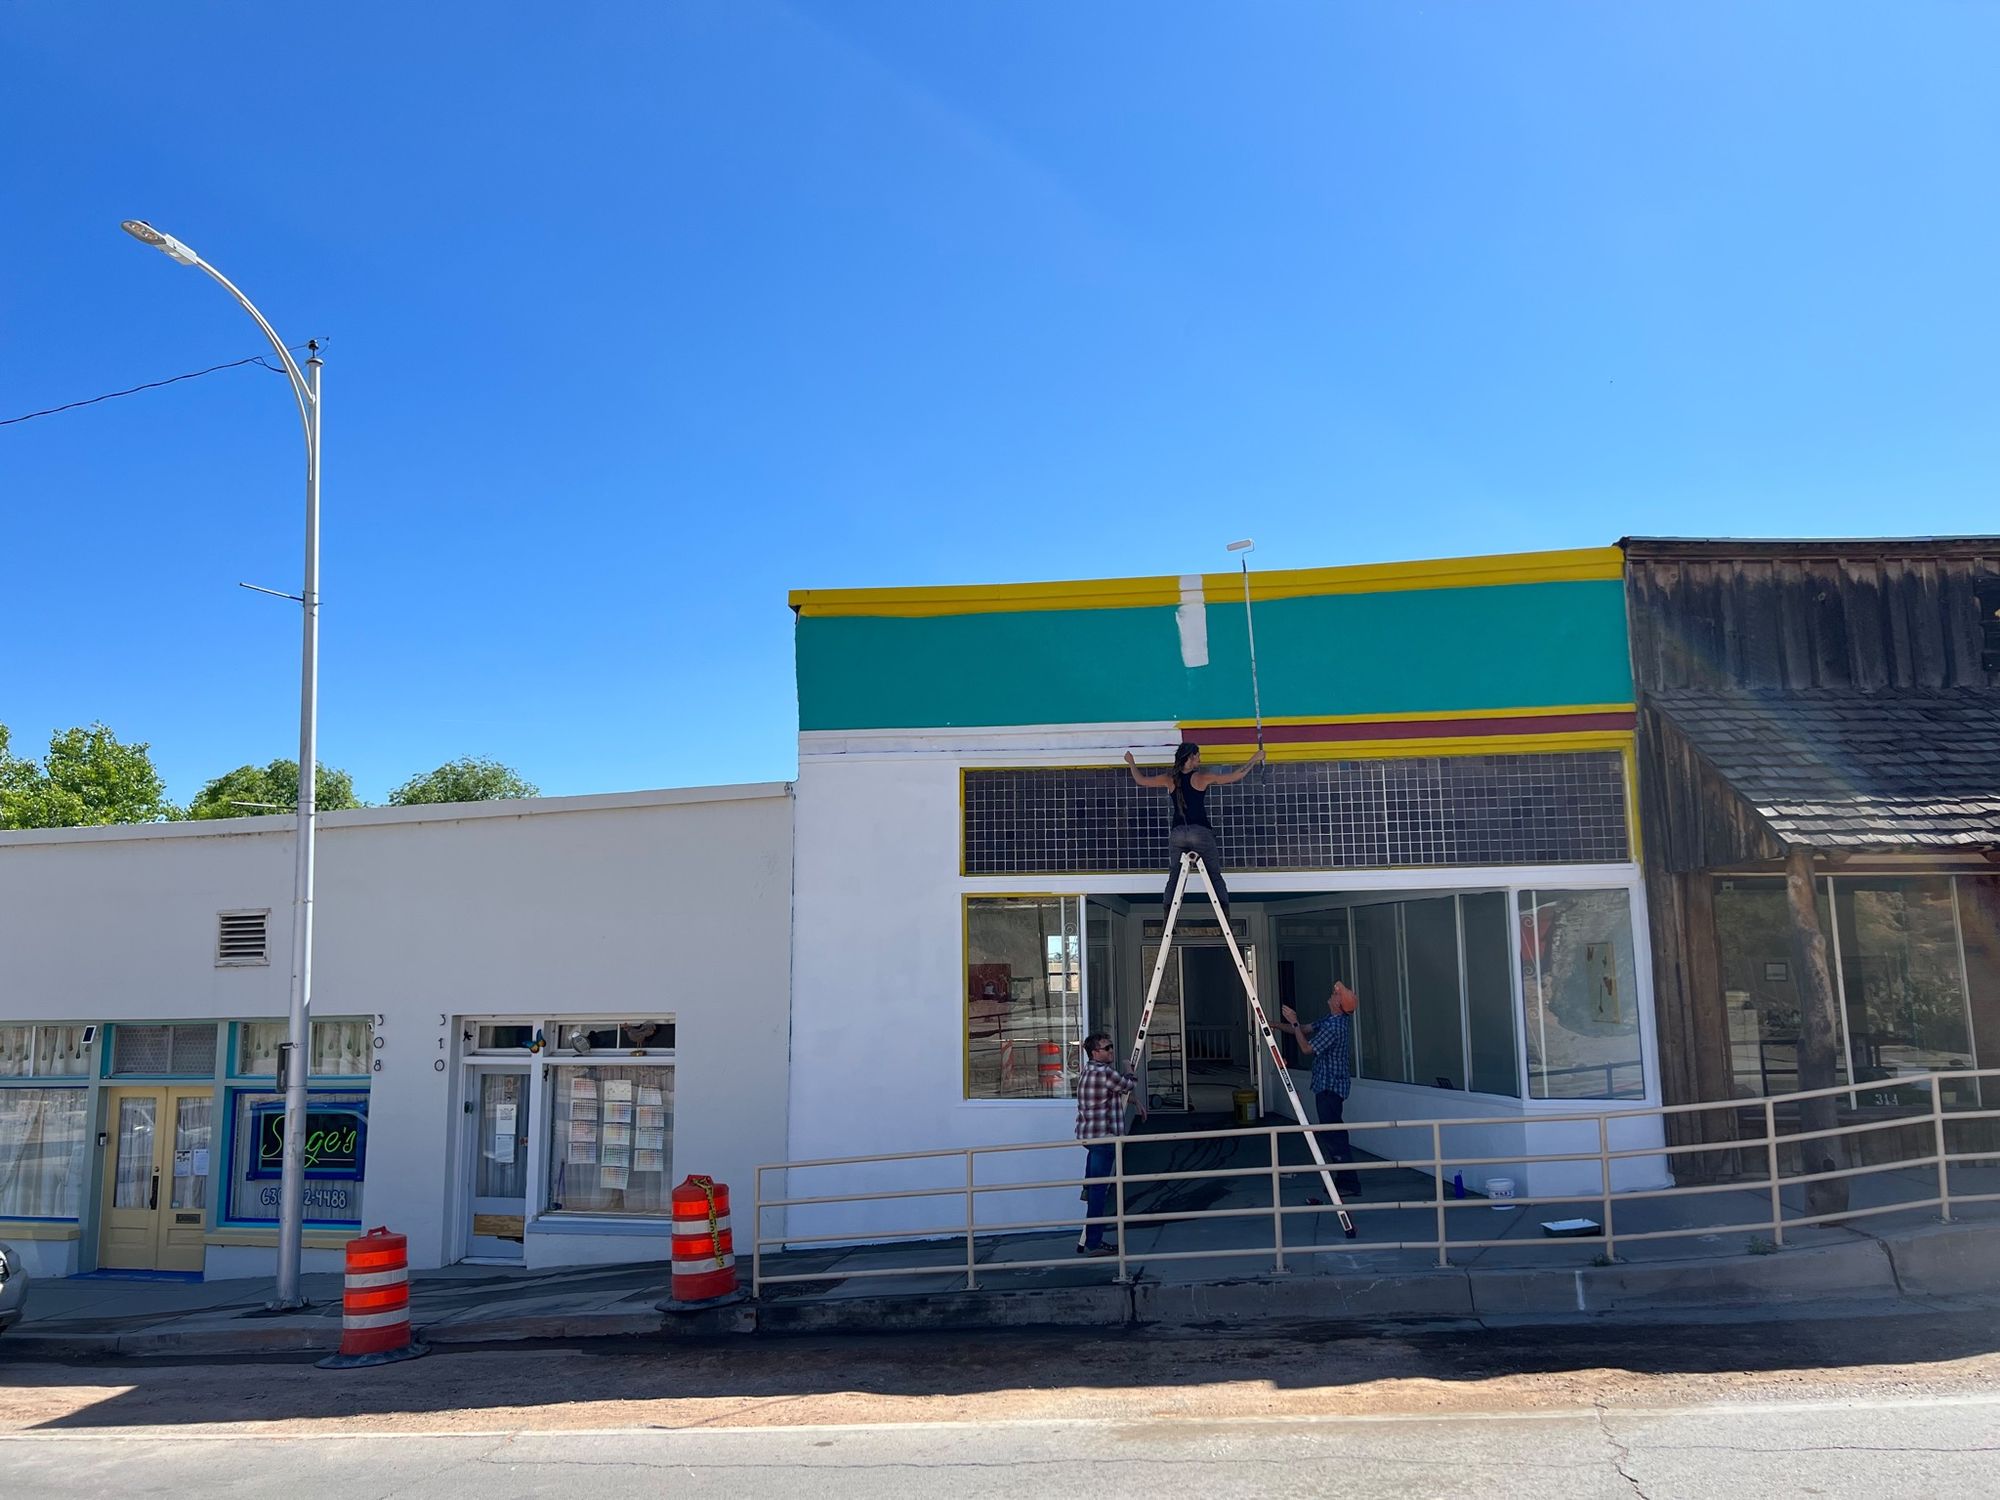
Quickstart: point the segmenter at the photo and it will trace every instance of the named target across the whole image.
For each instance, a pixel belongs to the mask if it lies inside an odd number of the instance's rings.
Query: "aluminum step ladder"
[[[1229,922],[1216,898],[1206,871],[1197,854],[1189,851],[1183,853],[1157,956],[1126,1072],[1136,1078],[1169,954],[1172,950],[1174,930],[1191,875],[1201,872],[1203,888],[1215,913],[1254,1016],[1256,1025],[1282,1085],[1294,1119],[1302,1126],[1309,1126],[1300,1099]],[[1335,1207],[1344,1236],[1355,1239],[1356,1229],[1335,1186],[1333,1174],[1320,1149],[1315,1129],[1306,1129],[1304,1137],[1327,1194],[1327,1201]]]

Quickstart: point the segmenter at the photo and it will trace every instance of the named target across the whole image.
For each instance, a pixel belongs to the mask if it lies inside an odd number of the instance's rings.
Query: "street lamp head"
[[[163,252],[182,265],[192,266],[200,264],[199,257],[189,248],[174,238],[155,229],[144,221],[136,220],[122,221],[122,228],[137,240]]]

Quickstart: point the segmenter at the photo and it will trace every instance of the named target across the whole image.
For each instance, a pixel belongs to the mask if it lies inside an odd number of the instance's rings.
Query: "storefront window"
[[[554,1212],[658,1216],[670,1212],[674,1086],[674,1069],[669,1066],[601,1065],[562,1065],[555,1068],[548,1155],[549,1211]]]
[[[1451,896],[1404,902],[1403,907],[1406,987],[1413,1080],[1419,1084],[1461,1090],[1465,1087],[1463,1007],[1459,969],[1456,902]]]
[[[1974,1057],[1953,877],[1840,876],[1818,882],[1818,915],[1828,942],[1828,973],[1842,993],[1835,1081],[1860,1083],[1880,1083],[1902,1075],[1971,1067]],[[1784,885],[1776,879],[1718,879],[1714,894],[1716,934],[1736,1093],[1748,1096],[1796,1091],[1800,1001],[1793,951],[1791,915]],[[1958,1102],[1956,1093],[1946,1089],[1946,1105]]]
[[[1800,1009],[1789,900],[1782,880],[1725,878],[1716,881],[1713,899],[1734,1092],[1745,1098],[1797,1091]],[[1830,909],[1822,881],[1818,900],[1821,928],[1828,936],[1827,962],[1831,973],[1834,964]],[[1836,1081],[1847,1081],[1845,1056],[1836,1058]]]
[[[1356,1066],[1359,1076],[1389,1082],[1410,1082],[1413,1076],[1409,1065],[1406,1019],[1402,1005],[1401,946],[1396,902],[1352,907],[1355,962],[1354,986],[1360,1001],[1354,1024],[1357,1050]],[[1305,1015],[1313,1018],[1310,1006]]]
[[[1469,1051],[1471,1060],[1471,1090],[1518,1099],[1520,1092],[1515,1003],[1509,963],[1507,893],[1496,891],[1461,895]]]
[[[1951,877],[1857,877],[1832,880],[1848,1044],[1856,1083],[1972,1066],[1971,1041]]]
[[[74,1087],[0,1087],[0,1217],[73,1219],[79,1217],[87,1135],[87,1089]]]
[[[1491,891],[1361,903],[1324,912],[1280,916],[1275,924],[1280,958],[1280,996],[1310,1024],[1325,1013],[1325,1000],[1336,977],[1352,984],[1361,1000],[1355,1023],[1358,1077],[1519,1097],[1514,1000],[1507,935],[1507,893]],[[1288,1061],[1303,1068],[1311,1062],[1287,1049]]]
[[[367,1145],[366,1132],[368,1095],[365,1091],[310,1090],[306,1121],[305,1220],[342,1226],[360,1223]],[[229,1095],[231,1132],[227,1214],[231,1222],[253,1224],[277,1223],[284,1143],[284,1093],[258,1090],[232,1090]]]
[[[966,1097],[976,1099],[1072,1097],[1084,1022],[1082,1002],[1081,899],[1069,897],[970,897],[966,903]]]
[[[1524,890],[1519,894],[1521,964],[1530,1095],[1542,1099],[1624,1099],[1645,1096],[1639,1029],[1638,996],[1628,894],[1625,890],[1545,891]]]

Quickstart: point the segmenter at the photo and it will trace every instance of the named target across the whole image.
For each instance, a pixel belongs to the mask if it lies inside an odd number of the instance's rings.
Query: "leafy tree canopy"
[[[264,766],[243,765],[207,783],[189,805],[187,816],[197,819],[213,819],[295,812],[298,805],[298,761],[280,758]],[[316,800],[319,811],[336,811],[363,806],[354,795],[351,775],[347,772],[320,764],[316,776]]]
[[[53,733],[47,754],[40,763],[13,756],[7,727],[0,725],[0,828],[27,829],[142,823],[177,819],[184,814],[166,797],[164,782],[151,762],[148,743],[124,744],[102,723]]]
[[[428,773],[411,778],[391,792],[388,803],[395,806],[514,799],[539,796],[538,788],[509,767],[489,758],[467,756],[445,764]]]

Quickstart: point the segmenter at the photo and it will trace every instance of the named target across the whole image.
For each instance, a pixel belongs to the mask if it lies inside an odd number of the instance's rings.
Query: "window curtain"
[[[0,1088],[0,1217],[73,1218],[79,1216],[86,1126],[86,1090],[79,1088]]]

